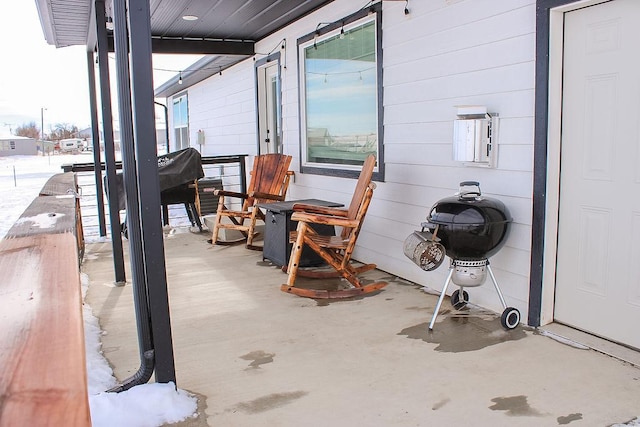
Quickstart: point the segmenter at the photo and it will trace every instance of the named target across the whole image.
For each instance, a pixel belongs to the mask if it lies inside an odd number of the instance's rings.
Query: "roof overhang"
[[[88,0],[35,0],[37,9],[46,42],[59,48],[64,47],[78,45],[87,45],[89,38],[89,30],[92,19],[92,2]]]
[[[156,89],[156,97],[166,97],[174,94],[254,55],[255,43],[306,15],[332,2],[333,0],[150,0],[152,52],[162,54],[190,54],[207,55],[188,69]],[[95,0],[35,0],[46,42],[59,48],[76,45],[84,45],[90,52],[97,47]],[[112,19],[112,0],[104,0],[107,20]],[[108,51],[114,51],[113,33],[108,30]],[[195,21],[182,18],[189,15],[196,17]]]
[[[242,49],[284,27],[306,15],[332,2],[332,0],[150,0],[150,25],[153,38],[162,41],[154,44],[154,53],[190,53],[209,54],[214,53],[224,55],[249,53],[234,51]],[[46,42],[59,48],[76,45],[85,45],[90,51],[96,46],[94,0],[35,0]],[[104,0],[108,20],[112,17],[112,0]],[[156,47],[165,49],[161,52],[155,52]],[[184,19],[191,16],[198,19]]]

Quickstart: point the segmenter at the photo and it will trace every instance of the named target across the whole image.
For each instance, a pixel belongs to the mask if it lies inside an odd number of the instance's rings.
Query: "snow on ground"
[[[130,426],[151,427],[181,421],[195,414],[197,409],[197,399],[181,389],[176,390],[174,383],[162,384],[156,383],[139,385],[120,393],[106,393],[105,391],[117,385],[111,368],[106,360],[102,355],[100,337],[102,335],[97,318],[93,316],[90,306],[83,304],[83,314],[85,326],[85,343],[87,360],[88,388],[92,422],[94,427]],[[90,282],[89,278],[85,273],[81,276],[83,300]]]
[[[16,156],[0,157],[0,189],[2,196],[0,214],[0,237],[3,237],[24,211],[37,196],[49,177],[57,173],[62,173],[61,165],[67,163],[92,161],[92,154],[75,155],[33,156]]]
[[[85,304],[83,308],[88,381],[88,392],[93,427],[152,427],[180,421],[194,415],[197,409],[197,399],[185,391],[175,388],[175,383],[161,384],[156,383],[139,385],[121,393],[104,392],[117,384],[107,360],[102,355],[100,338],[102,334],[98,321],[93,315],[90,307]],[[0,157],[0,232],[0,238],[4,237],[13,224],[18,221],[24,211],[38,195],[43,186],[52,175],[62,172],[61,164],[92,162],[93,158],[91,153],[84,154],[41,156],[20,156]],[[83,299],[89,284],[89,277],[83,273],[81,277]]]

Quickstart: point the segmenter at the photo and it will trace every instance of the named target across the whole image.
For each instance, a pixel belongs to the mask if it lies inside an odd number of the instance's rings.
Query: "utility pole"
[[[44,111],[47,108],[41,107],[41,140],[45,141],[44,140]]]

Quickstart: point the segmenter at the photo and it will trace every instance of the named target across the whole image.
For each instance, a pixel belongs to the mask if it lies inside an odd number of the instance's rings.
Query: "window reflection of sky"
[[[306,72],[306,94],[307,124],[308,128],[326,128],[332,136],[358,135],[376,133],[377,127],[376,101],[377,95],[375,62],[339,59],[308,59],[305,64]]]

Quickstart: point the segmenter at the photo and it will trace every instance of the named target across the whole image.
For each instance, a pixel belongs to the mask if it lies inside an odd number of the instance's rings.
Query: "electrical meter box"
[[[490,114],[486,112],[486,107],[476,106],[468,106],[464,107],[458,107],[458,118],[454,120],[453,137],[453,159],[471,166],[495,167],[497,158],[497,135],[498,119],[497,114]]]

